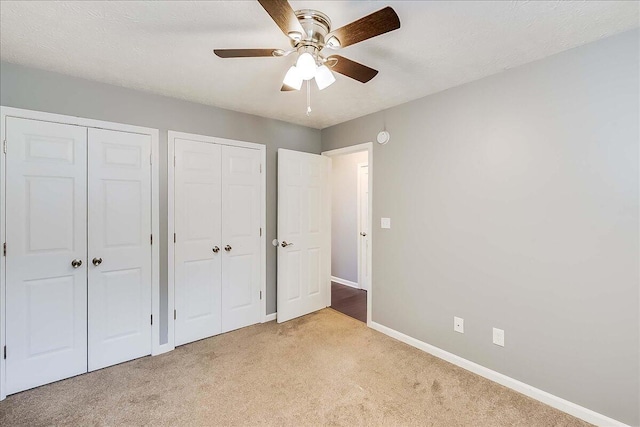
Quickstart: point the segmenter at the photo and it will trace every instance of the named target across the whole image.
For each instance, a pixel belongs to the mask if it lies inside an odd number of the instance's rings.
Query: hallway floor
[[[340,312],[363,322],[367,323],[367,291],[332,282],[331,285],[331,307]]]

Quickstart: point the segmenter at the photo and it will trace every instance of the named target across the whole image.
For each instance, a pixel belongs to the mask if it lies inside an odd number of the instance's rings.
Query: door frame
[[[362,267],[361,263],[362,259],[363,242],[359,233],[362,231],[362,222],[361,213],[362,205],[361,200],[362,196],[361,191],[361,180],[362,168],[366,166],[368,171],[368,162],[359,162],[357,165],[357,189],[356,193],[357,201],[357,228],[358,232],[357,249],[357,266],[358,270],[357,274],[358,280],[358,285],[360,289],[364,289],[368,291],[370,287],[370,282],[367,287],[363,287]],[[367,237],[371,238],[371,224],[369,221],[369,228]],[[369,208],[369,204],[367,199],[367,208]]]
[[[168,287],[168,309],[170,314],[168,318],[168,351],[175,348],[175,324],[173,314],[175,306],[175,244],[174,240],[175,226],[175,139],[184,139],[196,142],[211,143],[222,145],[258,150],[261,155],[260,161],[262,170],[260,202],[261,209],[260,220],[262,231],[260,239],[260,289],[262,294],[260,319],[262,324],[273,319],[273,315],[267,315],[266,310],[266,237],[267,233],[266,222],[266,145],[261,144],[215,137],[169,130],[167,147],[168,175],[167,207],[168,211],[167,228],[167,265],[168,275],[167,279]]]
[[[142,134],[150,136],[151,140],[151,215],[152,235],[156,237],[156,242],[152,246],[152,288],[151,313],[155,320],[152,325],[152,336],[151,355],[161,354],[166,351],[166,345],[160,345],[160,273],[159,267],[160,255],[160,235],[159,218],[160,202],[159,151],[159,130],[155,129],[125,124],[65,115],[30,110],[4,106],[0,106],[0,140],[4,146],[6,139],[6,118],[10,117],[35,120],[70,125]],[[4,349],[6,342],[6,283],[6,257],[2,256],[0,260],[0,294],[2,298],[0,305],[0,348]],[[6,161],[4,149],[0,149],[0,242],[4,242],[6,237],[6,221],[4,213],[6,212],[6,193],[5,185]],[[0,357],[0,400],[6,399],[6,365],[4,357]]]
[[[373,230],[374,230],[372,216],[373,218],[373,142],[369,142],[333,150],[323,151],[321,155],[333,157],[360,152],[368,152],[368,158],[367,160],[369,173],[368,178],[369,197],[368,201],[369,209],[368,213],[370,228],[370,247],[368,259],[369,288],[367,291],[367,326],[371,328],[372,320],[372,302],[373,286],[372,259],[374,235]],[[327,306],[331,306],[331,282],[328,285],[328,301]],[[361,262],[358,258],[358,264]]]

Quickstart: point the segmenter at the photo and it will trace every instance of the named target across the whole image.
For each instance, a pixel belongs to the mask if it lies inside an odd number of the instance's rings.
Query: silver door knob
[[[284,248],[288,246],[293,246],[293,243],[288,243],[285,241],[284,240],[281,244],[282,247]]]
[[[224,249],[225,249],[225,251],[229,252],[233,249],[232,248],[230,245],[226,245]]]
[[[360,235],[364,237],[368,236],[367,235],[367,233],[365,232],[361,232]]]
[[[73,259],[75,260],[72,260],[71,264],[73,268],[79,268],[82,264],[82,260],[78,259]]]
[[[221,249],[217,246],[214,246],[212,250],[214,253],[218,253],[220,250]]]
[[[93,258],[92,262],[94,266],[99,266],[102,262],[103,261],[102,258]]]

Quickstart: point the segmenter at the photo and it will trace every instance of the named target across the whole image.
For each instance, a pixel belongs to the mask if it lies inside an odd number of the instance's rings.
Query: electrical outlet
[[[464,333],[464,318],[454,317],[454,331],[461,333]]]
[[[499,346],[500,346],[504,347],[504,343],[505,335],[504,330],[496,328],[493,328],[493,343]]]

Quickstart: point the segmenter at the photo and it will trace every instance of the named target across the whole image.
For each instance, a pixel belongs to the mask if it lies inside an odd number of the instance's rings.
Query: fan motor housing
[[[327,15],[319,11],[311,9],[304,9],[295,11],[295,14],[299,21],[305,32],[301,40],[292,40],[292,46],[297,49],[303,47],[313,47],[314,49],[319,51],[324,45],[326,35],[330,32],[331,26],[331,21]]]

